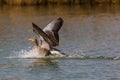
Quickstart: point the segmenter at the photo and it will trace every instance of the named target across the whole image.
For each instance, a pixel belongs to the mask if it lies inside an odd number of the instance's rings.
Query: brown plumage
[[[40,53],[45,55],[43,56],[49,56],[51,54],[50,50],[51,52],[54,47],[59,45],[59,34],[58,33],[63,24],[63,19],[62,18],[58,18],[54,20],[47,25],[43,30],[35,24],[33,23],[32,22],[33,28],[33,32],[35,32],[37,34],[38,38],[38,40],[33,38],[29,39],[30,41],[34,42],[35,46],[35,49]]]
[[[29,38],[28,40],[32,42],[33,44],[34,42],[34,49],[38,52],[43,56],[49,56],[51,54],[49,49],[48,51],[46,48],[41,48],[43,47],[39,46],[37,39],[33,38]]]
[[[51,46],[49,47],[54,47],[59,45],[59,34],[58,33],[63,24],[63,19],[62,18],[58,18],[54,20],[47,25],[43,30],[35,24],[33,23],[32,22],[33,26],[33,30],[39,37],[41,40],[41,36],[44,40],[45,41]]]

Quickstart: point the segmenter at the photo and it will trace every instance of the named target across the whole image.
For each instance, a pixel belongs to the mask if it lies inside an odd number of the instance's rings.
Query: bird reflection
[[[31,67],[35,67],[44,66],[52,66],[50,65],[54,66],[52,65],[56,66],[57,64],[57,62],[51,61],[53,60],[49,58],[39,59],[41,58],[32,60],[32,64]]]

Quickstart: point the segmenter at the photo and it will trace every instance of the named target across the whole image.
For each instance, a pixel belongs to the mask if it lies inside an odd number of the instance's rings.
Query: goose
[[[43,29],[42,29],[37,25],[34,23],[32,23],[33,27],[33,32],[37,35],[38,39],[34,38],[29,38],[28,40],[34,43],[34,46],[35,50],[43,56],[60,55],[58,56],[67,56],[67,55],[63,53],[59,50],[55,48],[55,47],[59,45],[59,34],[58,33],[61,28],[63,24],[63,19],[60,17],[56,19],[51,22]]]

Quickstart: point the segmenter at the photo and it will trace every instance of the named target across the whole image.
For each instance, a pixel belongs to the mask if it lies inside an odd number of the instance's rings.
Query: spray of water
[[[23,49],[19,51],[14,51],[13,54],[12,54],[8,57],[5,58],[62,58],[60,57],[62,56],[59,56],[55,57],[57,56],[44,57],[37,52],[33,47],[32,49],[28,49],[30,50]],[[101,56],[96,56],[98,57],[94,56],[87,56],[84,51],[84,50],[80,48],[78,48],[74,49],[71,53],[70,51],[68,55],[67,57],[63,56],[62,57],[66,58],[74,58],[87,59],[106,59],[115,60],[119,60],[120,58],[120,56],[109,57]],[[68,53],[69,52],[66,52],[64,53]]]
[[[33,48],[29,50],[25,50],[23,49],[19,51],[14,51],[13,54],[10,55],[9,58],[41,58],[42,56]]]
[[[24,49],[23,49],[19,51],[13,51],[13,53],[7,58],[46,58],[44,57],[37,52],[34,48],[32,48],[28,50]],[[87,55],[85,55],[82,49],[76,49],[71,53],[69,53],[67,57],[72,58],[70,57],[74,58],[72,57],[78,57],[83,58]],[[55,57],[66,57],[64,56],[49,56],[53,58],[53,57],[57,58]],[[67,51],[66,53],[68,53]],[[48,57],[47,56],[47,58],[48,58]]]

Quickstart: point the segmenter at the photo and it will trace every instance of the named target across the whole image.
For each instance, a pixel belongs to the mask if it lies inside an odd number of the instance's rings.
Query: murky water
[[[108,5],[86,6],[61,6],[57,5],[59,6],[44,6],[34,7],[30,6],[26,7],[27,6],[21,7],[15,6],[11,7],[7,6],[1,6],[0,9],[0,80],[120,80],[120,25],[120,6],[116,5]],[[46,25],[51,21],[58,17],[62,17],[64,20],[64,24],[61,30],[60,31],[60,44],[57,48],[69,55],[72,57],[60,58],[54,58],[34,59],[24,58],[27,56],[35,56],[33,49],[32,51],[33,45],[33,44],[28,41],[29,36],[30,37],[34,37],[35,35],[32,31],[32,25],[31,23],[33,22],[37,24],[43,28]]]

